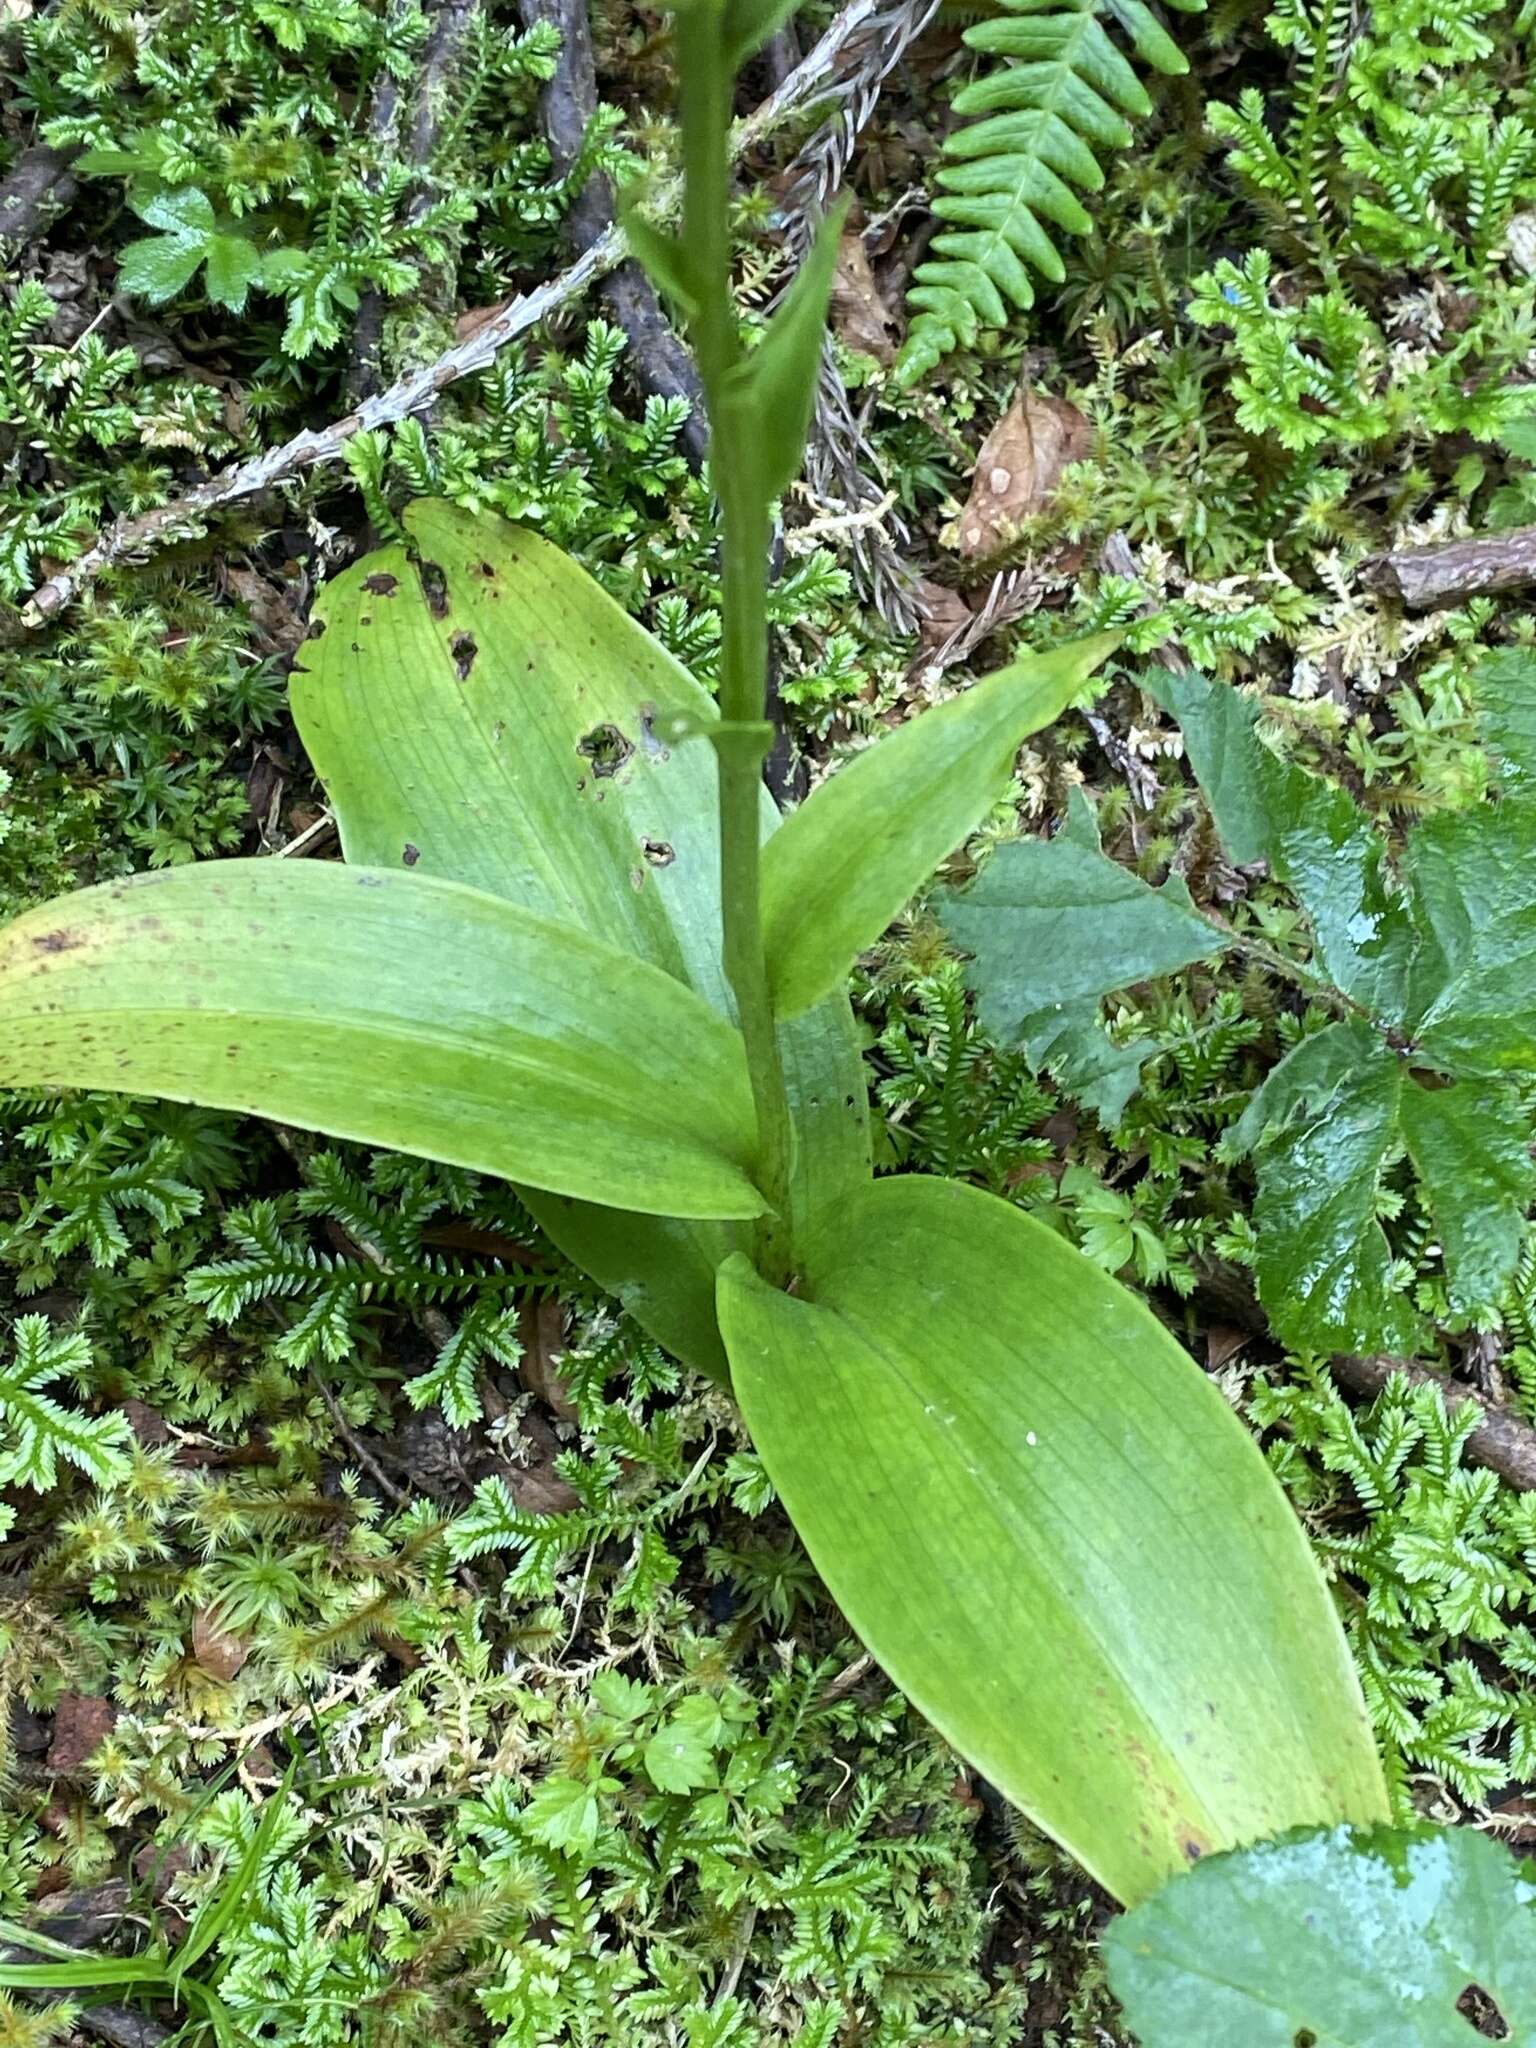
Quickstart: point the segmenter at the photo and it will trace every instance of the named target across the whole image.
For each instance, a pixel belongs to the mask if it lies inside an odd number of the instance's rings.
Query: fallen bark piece
[[[1536,583],[1536,524],[1492,534],[1423,547],[1399,550],[1375,558],[1364,566],[1361,574],[1370,587],[1390,594],[1409,610],[1419,611],[1452,606],[1474,596],[1499,592]]]
[[[0,243],[20,245],[38,237],[71,205],[78,192],[78,181],[70,168],[79,150],[54,148],[40,143],[20,152],[0,187]]]

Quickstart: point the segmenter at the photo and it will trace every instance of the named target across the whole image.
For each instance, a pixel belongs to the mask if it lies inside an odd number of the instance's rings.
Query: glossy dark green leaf
[[[259,1114],[338,1137],[384,1145],[582,1197],[669,1215],[750,1217],[762,1208],[749,1174],[755,1126],[740,1035],[693,992],[666,974],[581,933],[482,892],[432,878],[311,862],[267,860],[210,863],[100,887],[39,907],[0,932],[0,1087],[60,1086],[110,1089]]]
[[[818,788],[771,841],[763,856],[763,913],[770,974],[780,1013],[793,1016],[842,985],[858,953],[875,942],[937,866],[977,824],[1004,789],[1019,745],[1066,710],[1117,642],[1106,633],[1022,658],[876,742]]]
[[[1536,1180],[1518,1097],[1506,1084],[1456,1081],[1415,1066],[1360,1020],[1345,1020],[1303,1040],[1267,1078],[1225,1144],[1229,1158],[1253,1151],[1260,1171],[1253,1218],[1259,1245],[1256,1281],[1278,1335],[1296,1348],[1412,1350],[1421,1322],[1394,1272],[1391,1249],[1380,1221],[1386,1170],[1408,1153],[1445,1252],[1451,1307],[1466,1312],[1493,1303],[1513,1273]]]
[[[1229,856],[1241,866],[1264,861],[1293,891],[1312,923],[1320,960],[1333,982],[1374,1014],[1395,1018],[1404,1002],[1414,935],[1405,909],[1387,888],[1383,840],[1346,791],[1275,755],[1258,736],[1259,701],[1195,673],[1164,673],[1149,678],[1148,688],[1179,723],[1192,766]]]
[[[710,696],[569,557],[527,530],[431,501],[410,507],[405,522],[430,573],[431,597],[406,549],[378,551],[326,586],[317,609],[325,632],[307,644],[290,689],[295,719],[336,811],[348,860],[443,875],[561,918],[688,981],[724,1016],[732,1012],[720,966],[716,759],[705,741],[666,745],[655,734],[671,718],[707,728],[717,715]],[[746,1240],[737,1225],[631,1215],[530,1190],[529,1203],[557,1244],[681,1358],[722,1378],[726,1368],[715,1320],[714,1269]],[[797,1126],[796,1197],[802,1210],[835,1204],[869,1174],[865,1086],[848,1004],[842,995],[784,1027],[783,1050]],[[778,817],[764,793],[764,832]]]
[[[1520,2048],[1536,2043],[1536,1882],[1500,1843],[1473,1831],[1425,1828],[1364,1833],[1344,1828],[1297,1835],[1202,1863],[1109,1927],[1104,1944],[1110,1981],[1142,2048],[1298,2048],[1470,2048],[1492,2038]]]
[[[741,1259],[721,1271],[721,1320],[738,1395],[756,1446],[831,1593],[892,1677],[957,1748],[1124,1900],[1142,1899],[1193,1857],[1298,1825],[1384,1818],[1385,1796],[1350,1657],[1307,1540],[1247,1431],[1212,1384],[1139,1300],[1047,1228],[993,1197],[953,1182],[913,1178],[874,1182],[811,1250],[792,1294],[769,1289]]]
[[[1092,807],[1080,791],[1073,791],[1067,827],[1052,840],[1029,839],[999,847],[972,886],[943,900],[939,916],[949,936],[972,957],[965,976],[977,995],[980,1022],[998,1037],[1023,1044],[1033,1065],[1048,1068],[1067,1090],[1113,1121],[1134,1090],[1141,1060],[1154,1048],[1115,1047],[1096,1027],[1097,1002],[1104,995],[1218,953],[1229,943],[1222,932],[1195,911],[1181,882],[1157,890],[1101,852]]]
[[[812,246],[758,345],[727,377],[720,403],[740,416],[742,443],[752,449],[757,470],[753,478],[754,493],[764,504],[780,496],[799,475],[818,383],[829,301],[846,204],[838,204],[822,219]]]
[[[1507,801],[1480,809],[1446,814],[1423,823],[1410,834],[1403,858],[1422,944],[1414,976],[1414,1000],[1406,1022],[1424,1058],[1467,1074],[1496,1075],[1514,1070],[1536,1072],[1536,803]]]
[[[1229,1157],[1251,1146],[1260,1172],[1252,1219],[1259,1243],[1255,1280],[1277,1335],[1292,1347],[1320,1352],[1369,1346],[1411,1351],[1422,1324],[1405,1291],[1394,1279],[1391,1249],[1378,1217],[1384,1171],[1404,1150],[1396,1121],[1401,1083],[1400,1063],[1368,1026],[1353,1021],[1337,1023],[1304,1040],[1267,1078],[1227,1143]]]
[[[1528,798],[1536,795],[1536,651],[1526,646],[1500,649],[1485,657],[1475,671],[1474,682],[1482,738],[1498,764],[1501,784],[1507,795]]]

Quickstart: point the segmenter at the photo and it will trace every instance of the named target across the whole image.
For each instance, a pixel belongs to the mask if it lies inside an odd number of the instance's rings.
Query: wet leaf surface
[[[1110,1927],[1105,1940],[1110,1981],[1143,2048],[1191,2048],[1191,2043],[1230,2043],[1252,2048],[1475,2048],[1480,2039],[1506,2040],[1518,2048],[1536,2042],[1536,1886],[1531,1865],[1518,1865],[1501,1844],[1473,1831],[1424,1828],[1366,1834],[1345,1829],[1297,1835],[1202,1863]]]

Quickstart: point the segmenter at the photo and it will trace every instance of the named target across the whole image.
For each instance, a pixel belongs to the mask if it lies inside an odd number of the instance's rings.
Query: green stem
[[[782,1282],[790,1273],[792,1123],[767,970],[760,904],[761,772],[770,736],[764,721],[768,648],[767,597],[771,535],[769,509],[750,487],[752,466],[729,388],[742,349],[731,285],[729,141],[733,80],[720,55],[718,23],[712,10],[700,6],[677,14],[684,176],[683,240],[698,298],[690,328],[710,416],[712,475],[720,504],[723,631],[718,752],[723,958],[743,1037],[757,1116],[758,1180],[770,1210],[760,1227],[758,1253],[764,1277]]]

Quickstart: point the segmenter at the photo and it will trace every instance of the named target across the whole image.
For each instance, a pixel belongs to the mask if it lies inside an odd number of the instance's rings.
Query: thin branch
[[[32,593],[21,618],[33,628],[59,613],[109,568],[172,542],[202,535],[210,513],[269,489],[310,468],[339,459],[349,441],[359,433],[394,424],[426,408],[449,385],[489,368],[500,350],[574,300],[623,261],[628,251],[620,228],[608,228],[570,269],[532,291],[517,296],[434,361],[411,371],[324,429],[305,431],[257,457],[219,473],[167,505],[116,523],[99,535],[88,550]],[[826,95],[843,49],[876,12],[876,0],[852,0],[800,66],[736,129],[732,146],[738,157]],[[662,204],[675,203],[675,191],[657,195]]]
[[[1420,611],[1456,605],[1472,597],[1536,584],[1536,526],[1528,525],[1501,532],[1427,546],[1393,551],[1364,564],[1362,579],[1370,586],[1394,597],[1409,610]]]
[[[856,32],[847,36],[834,85],[836,100],[832,111],[802,148],[791,167],[785,194],[786,242],[798,265],[807,254],[818,222],[843,182],[859,136],[872,118],[887,78],[938,11],[939,0],[877,0]],[[855,513],[882,504],[885,494],[869,471],[874,462],[860,418],[855,414],[829,339],[822,356],[814,422],[807,451],[806,478],[812,494],[822,503],[840,503]],[[852,530],[853,573],[863,594],[899,633],[914,632],[918,623],[915,576],[906,558],[912,536],[898,514]]]
[[[631,257],[615,268],[599,287],[604,304],[629,339],[631,359],[645,387],[665,398],[683,397],[691,408],[680,438],[695,468],[703,462],[708,436],[701,386],[687,348],[669,322],[642,267]],[[526,28],[549,23],[560,33],[561,50],[556,69],[540,97],[541,118],[550,146],[552,168],[557,176],[567,176],[580,161],[599,102],[587,0],[519,0],[519,13]],[[589,176],[566,216],[565,227],[575,252],[583,253],[614,227],[612,186],[603,175]]]
[[[1496,1473],[1517,1490],[1536,1492],[1536,1430],[1513,1410],[1473,1392],[1458,1389],[1441,1374],[1399,1357],[1338,1355],[1329,1360],[1330,1371],[1343,1387],[1361,1397],[1374,1398],[1394,1375],[1402,1375],[1414,1386],[1432,1384],[1439,1388],[1448,1413],[1454,1415],[1470,1403],[1482,1418],[1467,1438],[1467,1450],[1475,1461]]]

